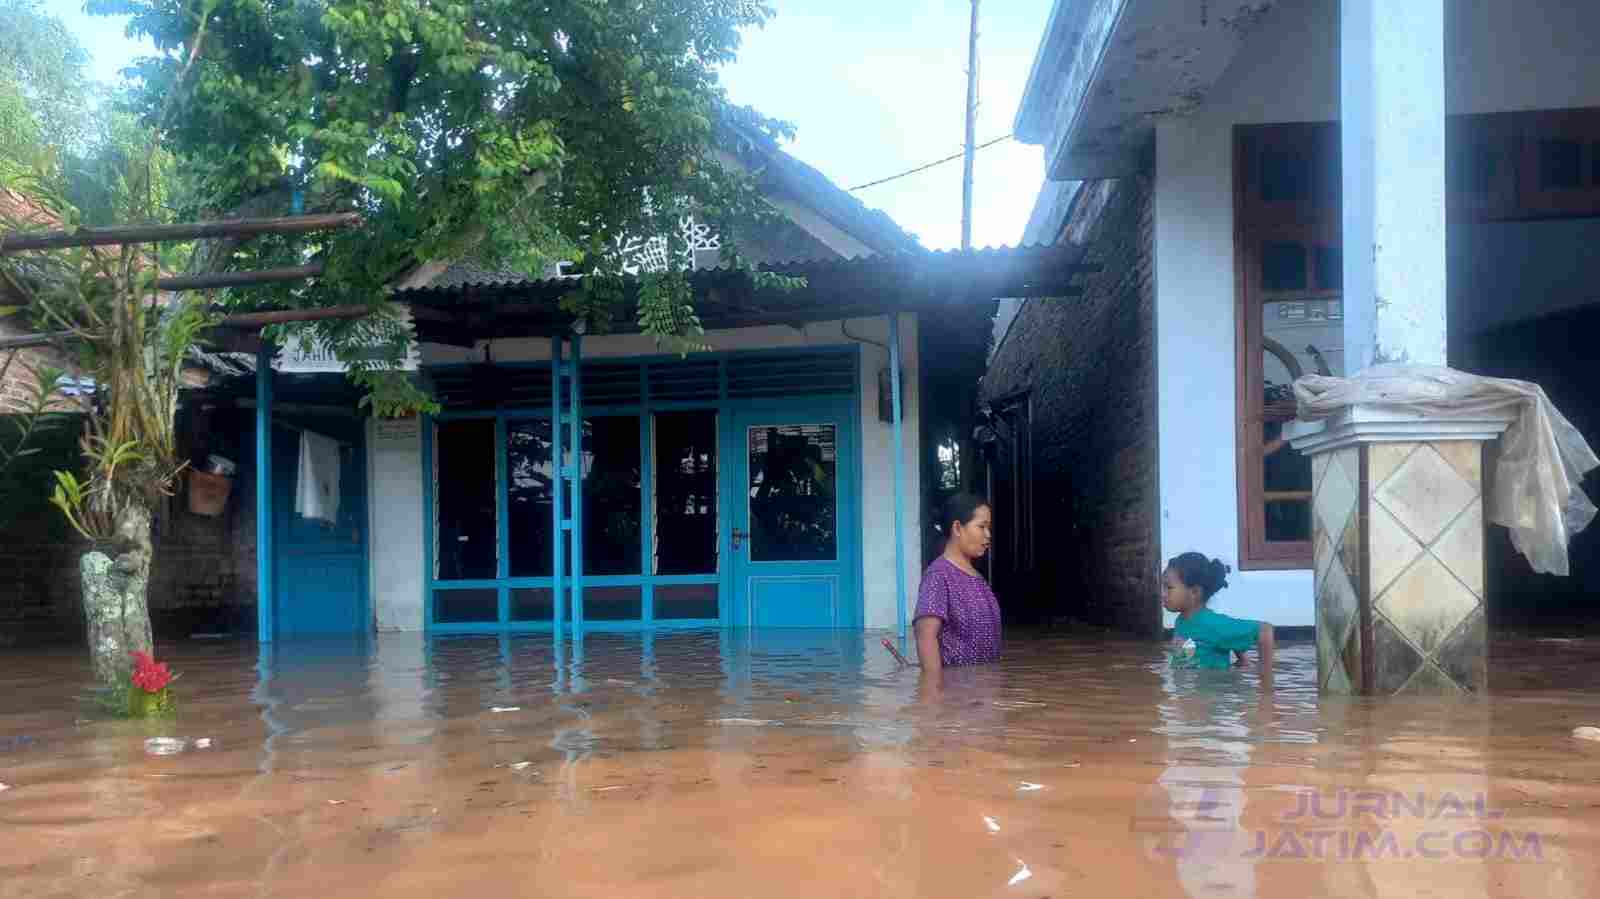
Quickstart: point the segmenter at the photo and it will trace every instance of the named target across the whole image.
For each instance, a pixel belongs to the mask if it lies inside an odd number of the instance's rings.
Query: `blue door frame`
[[[326,527],[294,516],[298,453],[297,427],[279,422],[274,412],[276,347],[264,342],[256,356],[255,467],[257,582],[257,639],[267,645],[282,637],[369,634],[372,622],[369,582],[370,562],[364,420],[356,419],[325,423],[328,434],[342,441],[340,520]]]
[[[724,494],[732,501],[724,504],[724,531],[733,538],[727,565],[731,582],[725,594],[733,609],[725,615],[735,627],[859,629],[864,617],[861,577],[860,451],[855,400],[848,398],[807,398],[733,405],[725,416],[721,444],[734,480]],[[831,428],[834,433],[833,507],[835,536],[832,557],[800,561],[789,559],[762,560],[755,557],[757,524],[753,507],[756,485],[750,446],[760,430],[792,428]],[[815,478],[825,485],[826,477]]]
[[[642,403],[622,405],[582,405],[581,365],[565,358],[558,340],[549,363],[506,364],[506,368],[549,366],[552,372],[551,407],[493,411],[449,411],[423,420],[424,530],[426,583],[425,628],[432,633],[536,632],[574,630],[601,631],[748,626],[737,578],[749,575],[736,565],[731,533],[734,509],[745,505],[745,487],[738,481],[748,464],[744,432],[735,424],[757,411],[773,410],[796,423],[808,423],[822,416],[839,429],[840,540],[839,611],[834,627],[862,627],[859,402],[859,346],[696,355],[695,360],[770,359],[820,352],[849,355],[852,374],[849,394],[802,399],[730,399],[725,369],[717,399],[698,402],[650,402],[650,390],[641,388]],[[654,412],[711,411],[718,415],[719,566],[715,574],[674,576],[654,575],[594,576],[583,572],[581,480],[570,470],[561,470],[553,483],[553,504],[559,516],[563,493],[571,493],[575,517],[554,523],[554,569],[552,577],[511,578],[508,568],[507,429],[517,421],[552,420],[552,453],[556,458],[580,436],[584,418],[636,415],[640,420],[642,509],[650,511],[653,494]],[[438,423],[467,419],[495,420],[498,566],[493,579],[441,580],[437,577],[435,439]],[[713,584],[719,589],[718,618],[661,620],[656,617],[654,595],[658,588]],[[583,591],[612,587],[639,587],[642,599],[640,619],[630,621],[585,621]],[[498,614],[495,622],[438,623],[437,597],[453,590],[496,591]],[[514,590],[547,589],[554,590],[553,621],[512,621],[509,611]],[[642,565],[649,568],[654,537],[652,514],[642,514]],[[678,361],[673,357],[647,357],[607,362],[640,364],[642,383],[651,367]],[[562,553],[563,535],[571,534],[571,552]],[[574,339],[574,357],[582,346]]]
[[[274,489],[273,540],[275,558],[273,617],[275,638],[364,634],[370,630],[367,500],[364,428],[324,429],[340,440],[340,503],[336,522],[306,520],[294,513],[299,457],[299,430],[279,424],[273,425]]]

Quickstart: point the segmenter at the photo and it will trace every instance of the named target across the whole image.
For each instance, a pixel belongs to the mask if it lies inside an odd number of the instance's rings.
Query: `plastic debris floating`
[[[161,737],[153,737],[145,740],[145,749],[148,754],[158,756],[172,755],[183,752],[188,746],[187,741],[181,738]]]

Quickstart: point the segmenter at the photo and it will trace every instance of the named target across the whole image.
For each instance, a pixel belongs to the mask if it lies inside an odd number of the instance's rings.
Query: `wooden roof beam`
[[[347,212],[264,218],[242,218],[167,225],[141,225],[38,232],[19,232],[0,235],[0,253],[10,253],[89,246],[122,245],[226,237],[249,237],[267,234],[291,234],[352,227],[362,224],[363,220],[359,213]]]

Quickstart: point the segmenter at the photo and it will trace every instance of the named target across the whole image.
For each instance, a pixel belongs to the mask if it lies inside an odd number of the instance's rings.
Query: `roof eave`
[[[1116,23],[1129,0],[1058,0],[1053,7],[1038,50],[1035,55],[1023,97],[1013,124],[1016,137],[1024,143],[1049,146],[1059,129],[1057,123],[1062,114],[1075,114],[1094,75]]]
[[[1002,296],[1073,296],[1081,291],[1072,279],[1095,268],[1081,264],[1082,248],[1041,246],[941,253],[889,254],[852,260],[823,260],[762,267],[806,278],[806,286],[790,293],[758,290],[744,273],[727,269],[700,270],[689,276],[703,322],[709,331],[869,317],[900,311],[935,311],[943,307]],[[420,341],[465,346],[493,337],[540,337],[567,333],[574,321],[561,309],[560,296],[579,287],[572,281],[547,280],[510,284],[469,285],[450,289],[428,288],[399,292],[395,298],[411,306]],[[619,334],[630,330],[637,313],[631,308],[616,309]]]
[[[1201,107],[1257,25],[1273,10],[1277,0],[1245,0],[1210,11],[1188,0],[1059,0],[1015,124],[1019,139],[1044,146],[1047,178],[1063,181],[1122,177],[1140,171],[1157,119],[1186,115]]]

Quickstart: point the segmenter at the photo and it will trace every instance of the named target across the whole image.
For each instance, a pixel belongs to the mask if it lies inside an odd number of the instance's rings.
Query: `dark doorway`
[[[1589,306],[1567,313],[1511,325],[1457,341],[1452,353],[1452,365],[1481,375],[1529,380],[1541,386],[1555,406],[1594,447],[1600,444],[1600,357],[1600,306]],[[1600,632],[1600,524],[1599,520],[1574,537],[1569,546],[1570,576],[1564,577],[1535,573],[1513,546],[1505,528],[1489,526],[1486,544],[1490,626],[1505,629],[1557,630],[1583,633]],[[1600,470],[1588,475],[1583,485],[1591,500],[1600,499]]]
[[[985,488],[994,512],[993,541],[987,572],[997,594],[1008,598],[1002,604],[1009,622],[1034,623],[1039,617],[1038,610],[1030,600],[1037,585],[1037,543],[1034,526],[1033,428],[1031,395],[1023,393],[996,400],[982,410],[983,422],[979,430],[987,464],[987,481]]]

